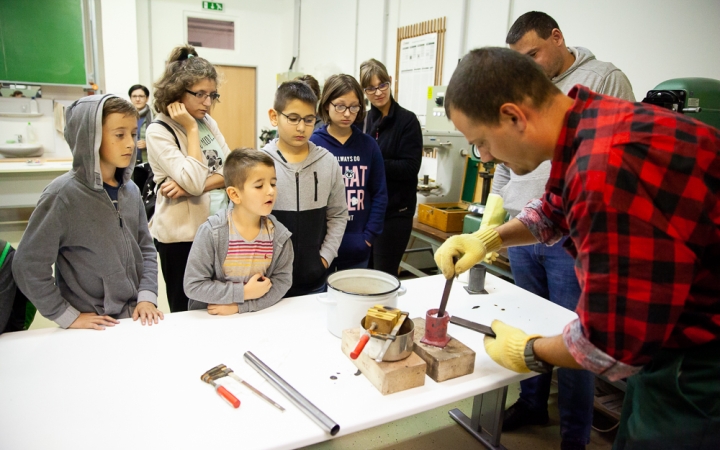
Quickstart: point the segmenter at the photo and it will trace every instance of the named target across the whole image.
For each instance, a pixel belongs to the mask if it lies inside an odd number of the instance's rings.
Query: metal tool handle
[[[391,331],[391,336],[393,340],[388,339],[384,344],[381,349],[375,360],[377,362],[382,362],[383,359],[392,342],[397,336],[398,333],[404,322],[408,318],[408,313],[402,313],[398,321]]]
[[[451,316],[450,322],[463,327],[479,332],[493,338],[497,337],[491,327],[477,323],[455,316]]]
[[[274,406],[282,411],[286,409],[276,402],[248,383],[233,372],[229,372],[229,376],[245,386],[253,392]]]
[[[340,426],[319,409],[290,385],[271,369],[267,366],[252,353],[248,351],[244,355],[245,361],[253,367],[262,376],[314,421],[326,431],[333,436],[339,432]]]
[[[452,286],[453,282],[453,278],[449,278],[446,282],[442,296],[440,307],[438,310],[437,317],[441,319],[444,315],[447,304]],[[455,260],[453,257],[453,264],[455,264]]]
[[[241,403],[240,400],[224,387],[219,385],[216,389],[216,392],[227,401],[235,408],[239,407]]]

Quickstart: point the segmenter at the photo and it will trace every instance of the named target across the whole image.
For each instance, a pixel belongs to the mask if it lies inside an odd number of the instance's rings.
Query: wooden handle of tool
[[[368,333],[364,333],[361,337],[355,349],[350,354],[351,359],[357,359],[363,350],[370,337]]]
[[[218,386],[216,392],[222,397],[230,403],[234,408],[238,408],[240,405],[240,400],[235,397],[235,396],[224,387],[222,386]]]

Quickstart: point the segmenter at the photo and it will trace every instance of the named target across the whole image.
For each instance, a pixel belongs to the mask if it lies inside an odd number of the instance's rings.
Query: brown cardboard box
[[[445,232],[461,232],[463,228],[463,217],[468,214],[467,207],[467,203],[458,203],[418,204],[418,221],[422,223]]]

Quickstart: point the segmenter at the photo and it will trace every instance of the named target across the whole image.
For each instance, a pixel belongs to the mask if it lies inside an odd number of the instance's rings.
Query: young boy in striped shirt
[[[227,315],[260,310],[276,304],[286,293],[292,284],[293,249],[288,229],[270,214],[276,200],[276,174],[273,160],[266,153],[251,149],[235,149],[225,160],[224,173],[227,194],[232,203],[225,209],[212,216],[199,228],[191,249],[184,278],[184,290],[189,299],[188,310],[207,309],[211,315]]]

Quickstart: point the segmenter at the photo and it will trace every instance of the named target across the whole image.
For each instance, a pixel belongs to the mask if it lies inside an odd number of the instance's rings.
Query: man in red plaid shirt
[[[492,325],[497,338],[485,338],[486,352],[498,363],[517,372],[552,370],[552,366],[586,369],[614,380],[630,376],[615,449],[720,449],[720,198],[720,130],[664,109],[597,94],[579,85],[564,96],[532,60],[509,49],[485,48],[473,51],[460,62],[446,91],[446,111],[458,130],[479,149],[483,160],[501,162],[518,174],[527,174],[547,159],[553,163],[544,198],[530,202],[516,218],[496,228],[450,238],[436,253],[436,261],[447,279],[464,271],[501,246],[526,245],[537,241],[550,244],[569,234],[566,246],[576,260],[576,272],[582,292],[577,311],[579,318],[566,326],[562,335],[548,338],[529,334],[496,320]]]

